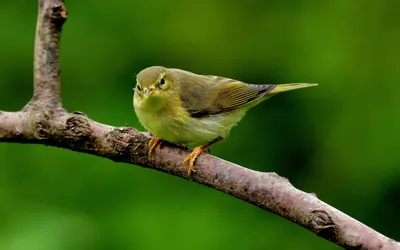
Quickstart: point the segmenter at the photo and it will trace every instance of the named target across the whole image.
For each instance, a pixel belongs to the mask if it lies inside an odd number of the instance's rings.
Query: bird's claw
[[[192,172],[196,172],[198,171],[194,169],[194,164],[196,160],[206,149],[202,148],[204,147],[199,146],[199,147],[194,148],[192,152],[184,159],[183,163],[183,167],[185,168],[187,167],[188,178],[189,177],[190,177]]]
[[[157,147],[158,152],[160,152],[162,143],[162,139],[158,138],[153,138],[148,142],[148,146],[150,147],[148,154],[148,158],[150,159],[155,148]]]

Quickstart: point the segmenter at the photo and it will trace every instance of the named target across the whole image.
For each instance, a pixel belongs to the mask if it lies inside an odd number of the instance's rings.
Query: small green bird
[[[194,168],[194,163],[198,156],[213,144],[227,137],[231,128],[243,118],[247,110],[278,93],[295,89],[314,86],[318,84],[300,83],[273,85],[254,85],[231,79],[217,76],[200,75],[178,69],[171,69],[159,66],[152,66],[141,71],[137,76],[137,82],[133,99],[135,111],[141,123],[155,138],[151,139],[149,143],[150,148],[149,153],[149,158],[158,144],[158,150],[163,140],[176,144],[194,144],[201,145],[194,148],[192,152],[183,162],[183,167],[187,165],[189,177]]]

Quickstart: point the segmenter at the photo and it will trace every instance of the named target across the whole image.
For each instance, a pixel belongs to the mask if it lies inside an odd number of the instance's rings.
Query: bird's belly
[[[157,118],[149,119],[143,119],[142,123],[150,133],[156,137],[161,138],[172,143],[179,143],[183,144],[200,143],[206,142],[218,137],[221,132],[208,128],[200,122],[194,123],[192,119],[185,120],[181,120],[173,117],[168,117],[158,116]]]
[[[156,137],[163,139],[172,143],[191,144],[201,144],[212,140],[218,137],[226,137],[231,127],[237,123],[240,119],[237,115],[227,114],[202,118],[193,118],[189,116],[182,116],[183,118],[179,118],[179,116],[170,116],[165,113],[153,114],[155,113],[138,112],[138,117],[142,124],[150,133]]]

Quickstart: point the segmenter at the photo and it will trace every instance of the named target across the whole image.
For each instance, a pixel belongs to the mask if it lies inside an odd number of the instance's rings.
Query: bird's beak
[[[152,95],[153,95],[154,91],[155,93],[155,88],[148,88],[146,89],[145,90],[145,97],[148,98]]]

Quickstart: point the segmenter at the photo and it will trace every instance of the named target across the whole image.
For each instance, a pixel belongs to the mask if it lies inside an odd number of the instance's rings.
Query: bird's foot
[[[150,159],[155,148],[157,147],[158,152],[160,152],[161,148],[161,147],[163,140],[159,138],[153,138],[148,142],[148,146],[150,147],[148,154],[148,158]]]
[[[199,147],[195,147],[191,153],[184,159],[183,163],[183,167],[186,168],[186,164],[187,166],[188,175],[190,178],[191,173],[196,171],[194,168],[194,164],[196,160],[201,154],[202,153],[208,149],[201,146],[197,146]]]

